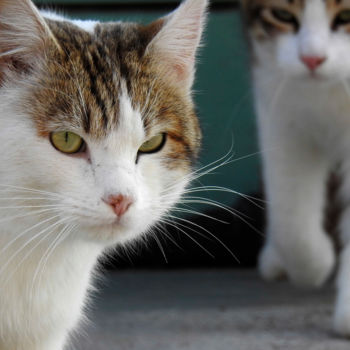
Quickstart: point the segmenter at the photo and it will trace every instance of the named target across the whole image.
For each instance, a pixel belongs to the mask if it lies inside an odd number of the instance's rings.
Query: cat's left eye
[[[350,10],[343,10],[337,15],[333,23],[333,27],[335,30],[338,26],[343,25],[350,24]]]
[[[166,134],[162,133],[151,138],[142,144],[138,151],[140,152],[138,153],[154,153],[160,151],[164,145],[166,140]]]
[[[50,138],[50,140],[53,146],[58,150],[64,153],[71,154],[77,153],[83,151],[85,147],[85,143],[83,139],[78,135],[72,132],[66,131],[58,131],[60,132],[55,132],[51,133]]]

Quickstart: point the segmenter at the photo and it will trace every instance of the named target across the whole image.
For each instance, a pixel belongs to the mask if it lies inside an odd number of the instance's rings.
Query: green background
[[[254,115],[252,105],[252,92],[249,82],[249,60],[245,43],[239,8],[236,1],[230,0],[212,1],[208,26],[205,35],[204,46],[200,52],[196,83],[194,89],[196,102],[204,135],[204,139],[199,166],[204,166],[222,157],[228,152],[233,144],[234,161],[229,164],[215,170],[215,172],[200,179],[201,184],[223,186],[245,194],[255,193],[260,188],[260,179],[259,160]],[[36,4],[44,4],[44,8],[57,9],[72,18],[91,19],[98,19],[103,21],[120,20],[137,21],[147,23],[165,14],[177,6],[178,1],[145,0],[105,0],[101,1],[91,0],[65,0],[53,1],[37,0]],[[202,195],[219,201],[230,205],[237,197],[229,193],[203,193]]]

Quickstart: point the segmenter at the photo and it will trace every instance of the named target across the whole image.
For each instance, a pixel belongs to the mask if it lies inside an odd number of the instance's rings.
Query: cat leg
[[[334,319],[334,328],[337,333],[343,336],[350,337],[350,241],[344,248],[341,254],[339,271],[337,279],[337,287],[338,291],[336,301]]]
[[[344,336],[350,337],[350,206],[343,212],[340,225],[340,230],[343,248],[341,252],[339,264],[339,270],[337,278],[337,294],[334,318],[334,328],[337,333]],[[341,193],[342,195],[350,193],[350,182],[345,180],[350,180],[349,175],[344,176],[345,181]]]
[[[259,266],[262,274],[266,279],[275,279],[285,274],[297,285],[313,287],[319,286],[328,278],[335,264],[335,257],[333,245],[325,233],[322,224],[327,171],[327,163],[319,153],[300,140],[296,136],[288,144],[288,137],[280,142],[279,148],[265,153],[264,157],[266,193],[267,193],[268,221],[267,239],[266,244],[260,256]]]
[[[266,242],[261,252],[260,252],[258,264],[259,270],[264,279],[270,281],[281,279],[286,277],[286,272],[283,266],[282,260],[278,254],[276,247],[271,242],[267,241]]]

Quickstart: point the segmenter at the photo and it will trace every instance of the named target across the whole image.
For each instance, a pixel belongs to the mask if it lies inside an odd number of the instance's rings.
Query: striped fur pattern
[[[193,176],[193,169],[200,147],[201,133],[191,94],[195,71],[195,58],[205,24],[207,0],[186,0],[172,13],[148,25],[129,23],[101,23],[93,21],[69,20],[53,13],[39,12],[30,0],[0,0],[0,137],[2,148],[0,155],[0,331],[0,350],[61,350],[67,346],[70,334],[84,318],[83,312],[97,259],[117,244],[126,244],[137,239],[147,239],[146,233],[152,234],[155,226],[161,224],[169,211],[178,201]],[[63,132],[66,143],[71,135],[80,138],[82,146],[73,153],[66,153],[56,145],[53,136]],[[162,141],[149,151],[141,151],[155,139]]]
[[[350,126],[350,62],[347,58],[350,52],[350,0],[243,0],[243,9],[249,34],[252,52],[252,68],[261,147],[263,151],[264,173],[269,210],[267,240],[260,257],[260,270],[265,279],[276,279],[285,275],[297,285],[318,287],[324,284],[336,267],[336,256],[334,247],[323,227],[323,218],[328,174],[336,169],[343,180],[340,192],[340,200],[344,209],[339,226],[342,242],[342,248],[338,277],[338,292],[334,320],[334,328],[341,335],[350,336],[350,213],[348,208],[350,188],[350,144],[349,140]]]
[[[182,166],[190,165],[197,157],[201,137],[198,122],[189,92],[184,86],[173,84],[168,74],[164,74],[157,58],[145,53],[148,45],[165,20],[160,20],[148,26],[121,23],[113,24],[96,24],[93,35],[69,22],[48,20],[49,27],[56,40],[47,51],[46,67],[37,84],[39,88],[25,102],[25,108],[32,105],[30,113],[37,126],[37,133],[46,138],[56,125],[75,125],[95,140],[106,137],[110,131],[118,127],[119,104],[118,97],[124,86],[135,110],[143,111],[142,118],[146,135],[150,136],[152,127],[163,127],[169,138],[171,145],[167,158],[175,160],[182,156]],[[76,101],[67,103],[66,94]],[[59,49],[54,48],[58,43]]]

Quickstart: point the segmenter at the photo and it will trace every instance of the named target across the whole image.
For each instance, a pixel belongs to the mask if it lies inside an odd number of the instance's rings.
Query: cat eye
[[[290,12],[286,10],[277,8],[272,8],[271,11],[272,15],[279,21],[287,23],[297,24],[298,23],[296,17]]]
[[[83,139],[78,135],[72,132],[66,131],[58,131],[60,132],[55,132],[51,133],[50,138],[50,140],[53,146],[58,150],[64,153],[71,154],[77,153],[83,151],[85,147],[85,143]]]
[[[338,26],[343,25],[350,24],[350,10],[343,10],[337,15],[333,23],[333,29],[336,29]]]
[[[142,144],[138,151],[140,152],[138,153],[154,153],[160,151],[164,145],[166,140],[166,135],[164,132],[153,137]]]

